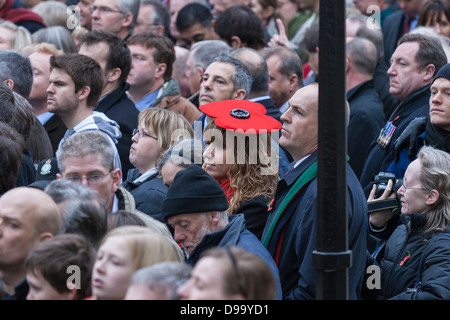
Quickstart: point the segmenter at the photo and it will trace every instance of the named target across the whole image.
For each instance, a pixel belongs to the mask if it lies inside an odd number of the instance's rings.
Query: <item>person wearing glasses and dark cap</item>
[[[95,0],[92,6],[90,6],[92,30],[103,30],[110,31],[117,35],[122,39],[126,40],[133,34],[139,11],[140,5],[140,0]]]
[[[140,112],[138,122],[138,126],[133,132],[132,141],[133,143],[129,151],[129,157],[130,161],[136,168],[129,170],[126,181],[122,184],[125,189],[129,191],[135,200],[137,209],[163,222],[166,222],[161,215],[161,205],[166,195],[167,189],[156,167],[157,161],[163,154],[168,149],[176,142],[184,138],[188,138],[193,137],[194,132],[189,122],[182,116],[169,110],[158,108],[147,108]]]

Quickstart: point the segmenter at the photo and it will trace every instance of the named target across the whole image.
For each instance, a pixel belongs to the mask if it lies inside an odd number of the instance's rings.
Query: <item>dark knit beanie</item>
[[[450,81],[450,63],[448,63],[439,70],[436,74],[434,78],[433,82],[438,78],[444,78]]]
[[[223,190],[217,181],[203,169],[196,165],[192,165],[185,169],[178,172],[175,176],[167,192],[166,197],[162,204],[162,214],[166,220],[170,217],[181,214],[206,212],[213,211],[224,211],[228,209],[228,202]]]

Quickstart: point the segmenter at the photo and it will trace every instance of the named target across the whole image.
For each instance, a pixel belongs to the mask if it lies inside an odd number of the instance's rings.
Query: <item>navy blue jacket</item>
[[[136,184],[132,182],[142,174],[136,169],[131,169],[128,173],[127,180],[122,183],[122,186],[131,193],[134,198],[137,210],[141,211],[166,224],[166,220],[162,216],[161,210],[162,202],[165,199],[168,188],[164,184],[162,178],[158,177],[158,173],[156,172],[152,175],[142,182]]]
[[[362,83],[347,92],[347,98],[350,108],[350,118],[347,130],[348,135],[348,147],[349,163],[357,177],[359,178],[363,169],[369,147],[373,141],[378,135],[385,122],[384,110],[384,106],[378,94],[374,88],[373,81],[370,80]]]
[[[281,297],[281,287],[278,269],[270,254],[264,247],[256,236],[246,229],[245,219],[242,214],[234,214],[229,217],[229,224],[222,230],[207,234],[202,240],[194,249],[186,262],[191,265],[194,266],[200,258],[201,254],[210,248],[217,247],[229,247],[236,246],[256,255],[265,261],[271,269],[274,276],[277,290],[276,296],[279,300]]]
[[[316,248],[317,178],[314,178],[299,195],[288,205],[287,209],[275,228],[274,233],[268,245],[269,251],[273,255],[272,248],[277,246],[275,233],[280,234],[284,219],[288,220],[281,246],[280,257],[278,265],[283,293],[283,299],[310,300],[316,298],[316,270],[313,264],[313,252]],[[359,299],[366,265],[366,241],[367,234],[365,226],[365,221],[367,214],[367,202],[360,185],[350,166],[347,164],[347,176],[348,236],[348,247],[352,252],[352,265],[349,270],[349,299]],[[284,178],[278,184],[273,207],[266,225],[265,233],[273,218],[274,214],[293,185],[299,177],[317,158],[317,151],[315,151]]]
[[[101,100],[95,110],[95,111],[102,112],[111,119],[116,121],[119,125],[122,136],[118,139],[118,143],[116,144],[121,162],[123,175],[126,178],[128,170],[135,167],[129,162],[129,154],[132,143],[132,132],[138,125],[138,118],[139,112],[132,101],[128,97],[126,93],[130,85],[126,83],[120,86]]]
[[[394,159],[393,145],[405,128],[409,125],[411,121],[417,117],[429,117],[429,109],[430,85],[426,85],[412,93],[401,102],[391,116],[389,121],[392,121],[396,128],[390,141],[390,142],[385,149],[377,143],[377,136],[373,141],[369,149],[369,151],[360,179],[361,183],[367,198],[371,191],[373,178],[380,172],[386,171],[389,166]]]

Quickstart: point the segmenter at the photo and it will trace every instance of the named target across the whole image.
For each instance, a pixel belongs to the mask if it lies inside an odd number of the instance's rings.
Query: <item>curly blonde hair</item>
[[[235,190],[227,211],[228,215],[235,213],[242,204],[249,200],[262,195],[268,199],[273,198],[279,178],[278,169],[273,170],[273,164],[277,155],[273,148],[270,134],[245,134],[223,129],[214,124],[212,120],[204,130],[217,130],[221,136],[217,141],[218,144],[221,138],[223,142],[223,149],[227,148],[227,140],[230,141],[231,136],[233,143],[230,147],[234,147],[234,158],[229,171],[228,176],[230,180],[230,187]],[[217,137],[215,134],[210,136],[205,135],[205,143],[214,143]]]

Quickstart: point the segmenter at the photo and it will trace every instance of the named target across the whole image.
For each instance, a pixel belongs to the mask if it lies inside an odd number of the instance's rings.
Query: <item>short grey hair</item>
[[[185,139],[177,142],[165,152],[157,162],[157,167],[160,173],[163,166],[169,161],[180,166],[181,167],[186,168],[191,165],[196,164],[201,165],[203,158],[203,153],[206,147],[206,146],[200,139]]]
[[[131,13],[133,17],[132,22],[130,26],[130,32],[131,34],[134,30],[138,15],[140,6],[140,0],[118,0],[117,5],[120,11],[121,11],[126,14],[127,13]]]
[[[65,168],[64,162],[67,157],[83,157],[90,154],[102,155],[103,166],[111,170],[115,169],[114,162],[116,150],[109,139],[105,134],[98,130],[87,130],[85,131],[77,132],[62,140],[56,152],[56,156],[59,170],[62,174],[64,172]]]
[[[14,91],[21,95],[26,99],[28,99],[32,88],[33,80],[33,70],[30,61],[28,57],[16,51],[12,50],[0,50],[0,80],[2,81],[10,79],[14,81]]]
[[[227,43],[221,40],[206,40],[197,42],[191,46],[191,62],[194,66],[198,66],[204,69],[210,64],[213,59],[219,56],[227,56],[231,53],[232,49]]]
[[[234,66],[236,70],[232,77],[232,82],[233,80],[235,90],[240,89],[244,89],[246,92],[246,98],[251,90],[252,82],[252,78],[246,66],[240,61],[234,58],[227,56],[219,56],[214,59],[211,63],[218,62],[230,64]]]
[[[107,232],[107,226],[108,212],[104,203],[96,191],[84,185],[72,182],[65,179],[59,179],[51,182],[44,190],[54,201],[60,208],[63,207],[62,214],[63,223],[61,233],[68,233],[79,234],[83,236],[97,249],[103,237]]]
[[[135,285],[143,285],[152,290],[160,291],[164,291],[166,295],[166,300],[179,300],[180,298],[177,294],[177,288],[190,279],[192,268],[190,265],[182,262],[162,262],[137,270],[132,277],[130,284],[130,286]]]

